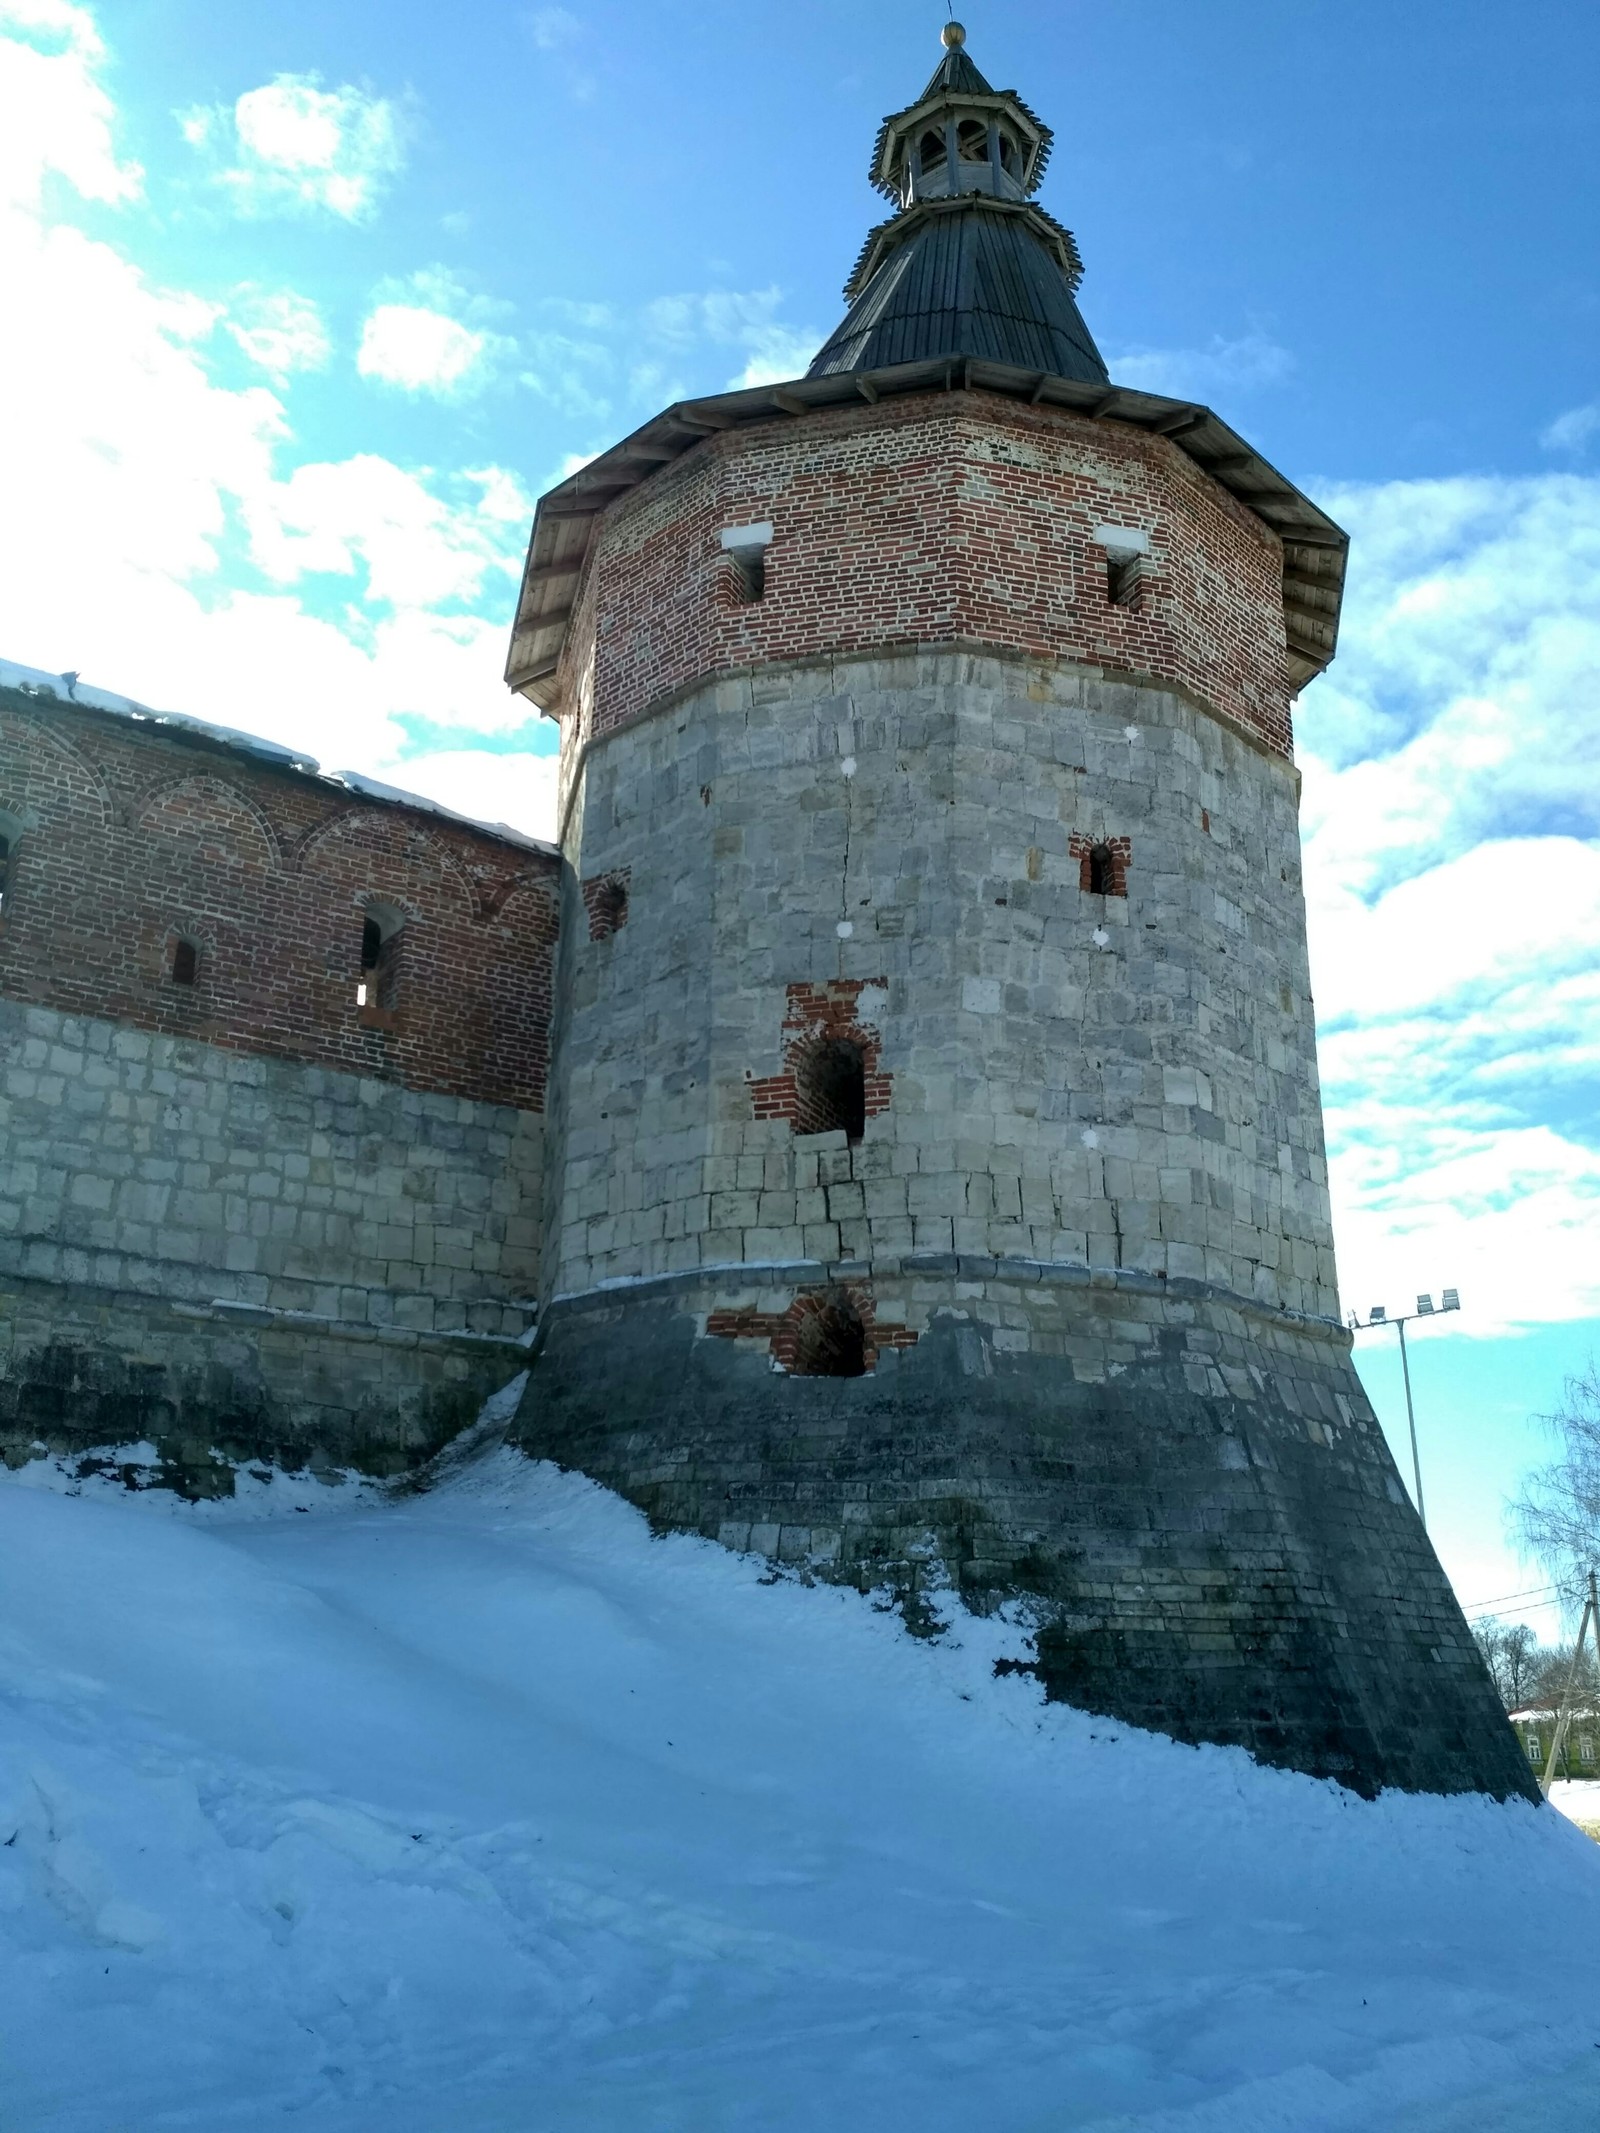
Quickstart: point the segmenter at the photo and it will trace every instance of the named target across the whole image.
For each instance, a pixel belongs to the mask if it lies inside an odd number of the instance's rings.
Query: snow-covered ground
[[[1540,2121],[1600,2125],[1600,1851],[1557,1813],[1475,1799],[1355,1798],[1332,1787],[1041,1704],[1029,1681],[992,1673],[1015,1632],[966,1619],[930,1646],[855,1594],[775,1580],[757,1563],[688,1539],[651,1540],[637,1514],[595,1487],[500,1450],[415,1498],[254,1488],[238,1506],[182,1508],[156,1497],[51,1493],[42,1467],[0,1485],[0,2123],[7,2133],[215,2133],[282,2124],[312,2133],[896,2133],[1129,2133],[1312,2133],[1312,2128],[1481,2133]]]

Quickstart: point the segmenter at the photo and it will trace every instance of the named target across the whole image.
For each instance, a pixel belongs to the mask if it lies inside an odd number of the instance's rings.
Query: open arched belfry
[[[1077,308],[1078,249],[1036,199],[1052,136],[1018,96],[989,87],[953,24],[927,90],[879,132],[869,175],[890,206],[849,277],[847,314],[803,379],[675,405],[547,495],[536,518],[507,679],[561,721],[564,893],[548,1130],[540,1351],[517,1426],[522,1443],[618,1487],[658,1521],[901,1594],[914,1623],[1010,1603],[1031,1629],[1032,1664],[1051,1696],[1356,1786],[1528,1793],[1529,1775],[1355,1375],[1338,1311],[1306,951],[1290,702],[1332,656],[1347,542],[1338,528],[1208,408],[1114,385]]]

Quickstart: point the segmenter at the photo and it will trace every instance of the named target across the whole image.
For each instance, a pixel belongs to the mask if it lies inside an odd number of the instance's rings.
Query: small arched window
[[[919,146],[919,171],[923,176],[940,169],[946,157],[946,144],[942,130],[930,129],[923,134]]]
[[[796,1099],[792,1128],[797,1135],[842,1130],[851,1143],[863,1138],[865,1119],[865,1061],[861,1046],[847,1038],[819,1038],[803,1046],[793,1061]]]
[[[969,119],[959,122],[957,134],[957,147],[959,160],[970,163],[986,163],[988,159],[988,128],[983,122]]]
[[[814,1307],[802,1313],[796,1326],[791,1374],[858,1378],[866,1373],[866,1331],[860,1315],[847,1295],[814,1299]]]
[[[590,936],[592,940],[606,939],[616,934],[627,922],[629,903],[628,881],[620,875],[613,874],[604,878],[595,886],[590,903]]]
[[[1016,145],[1012,137],[1003,129],[998,129],[999,158],[1003,169],[1014,174],[1018,167],[1019,159]]]
[[[360,937],[360,971],[355,992],[357,1008],[391,1011],[397,1003],[399,987],[400,939],[406,915],[393,907],[372,900],[363,909]]]
[[[1088,886],[1090,894],[1111,895],[1117,893],[1115,859],[1109,846],[1102,843],[1092,846],[1088,856]]]
[[[172,942],[169,964],[170,981],[177,986],[192,987],[197,984],[199,955],[198,946],[191,938],[176,935]]]

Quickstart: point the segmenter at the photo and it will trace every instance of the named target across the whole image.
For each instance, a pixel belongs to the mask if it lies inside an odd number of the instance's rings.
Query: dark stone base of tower
[[[763,1550],[837,1580],[897,1588],[913,1622],[1019,1599],[1032,1626],[1032,1667],[1050,1697],[1191,1741],[1241,1745],[1262,1761],[1330,1778],[1367,1796],[1383,1788],[1536,1797],[1532,1781],[1459,1609],[1406,1496],[1337,1329],[1127,1277],[1064,1278],[1027,1289],[1039,1334],[1075,1342],[1080,1363],[996,1342],[997,1320],[1024,1287],[990,1279],[982,1302],[939,1316],[913,1349],[882,1352],[871,1376],[787,1376],[747,1343],[704,1337],[705,1283],[670,1282],[556,1308],[518,1423],[521,1444],[615,1486],[660,1524]]]

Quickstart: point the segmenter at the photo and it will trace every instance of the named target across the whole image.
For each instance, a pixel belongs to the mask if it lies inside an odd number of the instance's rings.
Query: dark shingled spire
[[[875,144],[870,178],[899,211],[871,233],[844,292],[852,308],[811,365],[810,375],[873,370],[901,363],[970,357],[1015,365],[1079,381],[1107,383],[1106,368],[1073,299],[1082,268],[1072,236],[1032,201],[1050,152],[1052,135],[1013,91],[995,92],[966,54],[962,26],[951,22],[942,33],[947,52],[918,102],[885,120]]]

